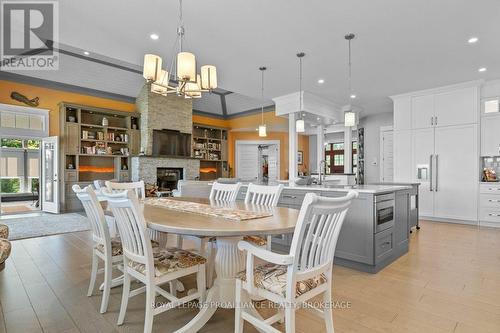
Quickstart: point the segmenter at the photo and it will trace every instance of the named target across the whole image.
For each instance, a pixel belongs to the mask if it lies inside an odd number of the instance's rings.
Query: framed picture
[[[297,158],[297,163],[300,165],[304,164],[303,163],[303,151],[298,151]]]

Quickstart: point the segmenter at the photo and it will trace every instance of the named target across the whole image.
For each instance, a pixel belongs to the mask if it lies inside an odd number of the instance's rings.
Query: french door
[[[51,213],[59,213],[59,177],[58,172],[59,168],[58,164],[59,156],[58,157],[59,147],[58,137],[47,137],[42,140],[42,169],[40,187],[41,202],[43,211]]]

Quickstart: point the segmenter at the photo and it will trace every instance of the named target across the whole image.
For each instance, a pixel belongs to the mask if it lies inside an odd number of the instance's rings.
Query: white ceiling
[[[227,102],[240,98],[239,103],[246,105],[245,96],[260,97],[260,77],[259,66],[266,65],[266,97],[271,98],[287,94],[298,90],[297,50],[306,52],[304,63],[304,89],[340,104],[347,103],[347,44],[343,37],[346,32],[354,32],[357,36],[353,43],[353,88],[358,97],[355,102],[364,109],[365,114],[390,111],[391,104],[387,96],[410,91],[481,78],[491,79],[500,77],[500,44],[497,39],[500,28],[500,0],[333,0],[253,0],[249,1],[233,0],[184,0],[184,18],[186,29],[185,49],[195,53],[199,64],[211,63],[217,66],[219,86],[240,94],[227,97]],[[60,41],[68,45],[140,66],[144,53],[159,53],[169,62],[172,56],[177,20],[178,2],[174,0],[162,0],[123,1],[117,0],[88,0],[84,1],[60,1]],[[95,85],[119,93],[139,91],[140,77],[129,80],[95,74]],[[480,37],[477,44],[469,45],[466,40],[472,36]],[[159,33],[160,39],[155,42],[148,37],[152,33]],[[78,83],[85,80],[74,76],[65,79]],[[259,107],[255,101],[248,101],[249,108]],[[477,69],[484,66],[489,69],[484,73],[478,73]],[[326,80],[322,86],[316,82],[319,78]]]

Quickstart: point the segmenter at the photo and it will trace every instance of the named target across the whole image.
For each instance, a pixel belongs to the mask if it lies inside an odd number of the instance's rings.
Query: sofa
[[[9,256],[11,252],[11,244],[8,240],[9,230],[7,226],[2,224],[0,224],[0,271],[2,271],[3,270],[5,266],[5,262]]]

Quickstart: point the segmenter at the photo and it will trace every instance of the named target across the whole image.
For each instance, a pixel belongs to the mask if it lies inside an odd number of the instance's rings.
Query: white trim
[[[483,79],[479,80],[468,81],[460,83],[449,85],[428,89],[416,91],[412,91],[412,92],[395,95],[389,96],[392,100],[403,97],[413,96],[417,96],[431,94],[436,94],[444,92],[451,90],[462,88],[473,87],[481,87],[485,82]]]
[[[393,127],[394,126],[381,126],[379,129],[379,178],[380,182],[384,182],[383,175],[383,170],[385,165],[384,160],[384,155],[383,157],[384,152],[383,147],[383,133],[386,132],[394,132]]]
[[[20,106],[8,104],[0,104],[0,113],[5,111],[6,112],[29,115],[35,115],[43,117],[42,130],[21,129],[17,128],[4,128],[0,126],[0,137],[6,138],[11,137],[9,138],[36,139],[41,139],[49,136],[49,110],[45,109],[29,107]]]
[[[234,163],[235,171],[235,177],[237,177],[238,173],[238,149],[239,145],[277,145],[277,179],[279,180],[281,179],[280,170],[281,159],[280,150],[280,140],[236,140],[235,143]]]

